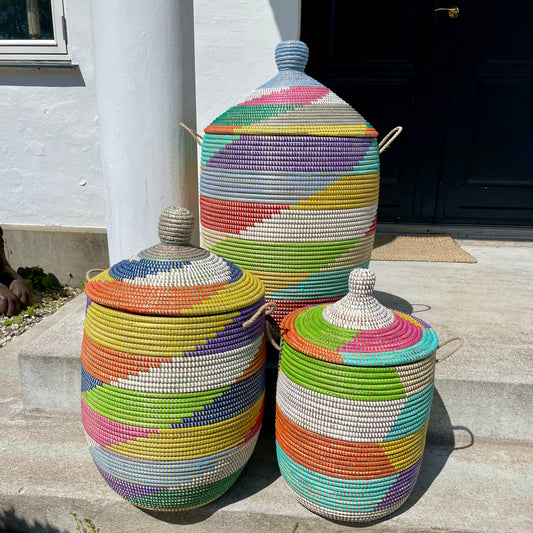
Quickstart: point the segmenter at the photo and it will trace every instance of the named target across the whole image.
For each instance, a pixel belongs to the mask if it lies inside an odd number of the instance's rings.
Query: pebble
[[[76,296],[81,293],[82,289],[77,288],[64,287],[58,291],[50,292],[42,292],[34,291],[32,294],[32,304],[39,303],[42,307],[35,308],[33,316],[31,316],[27,313],[22,314],[22,319],[20,323],[11,324],[4,326],[3,323],[12,319],[0,313],[0,348],[4,347],[13,338],[21,335],[33,326],[52,314],[69,301]]]

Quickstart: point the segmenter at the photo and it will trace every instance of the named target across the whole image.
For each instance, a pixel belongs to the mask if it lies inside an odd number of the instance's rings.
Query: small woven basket
[[[282,322],[282,349],[277,389],[276,434],[278,460],[283,477],[300,502],[312,511],[330,519],[353,522],[374,520],[389,514],[402,505],[412,491],[420,469],[433,393],[435,360],[438,339],[432,328],[415,317],[385,308],[372,297],[375,275],[368,270],[354,269],[349,278],[350,290],[347,296],[334,304],[297,310],[286,316]]]
[[[85,289],[88,301],[82,350],[82,417],[92,457],[104,479],[118,494],[139,507],[155,510],[173,511],[195,508],[216,499],[233,484],[253,451],[262,422],[265,381],[264,366],[266,351],[264,335],[264,316],[260,314],[264,293],[263,284],[257,278],[207,251],[188,244],[194,223],[192,214],[183,208],[167,208],[160,217],[159,232],[161,243],[117,264],[90,280]]]
[[[276,302],[277,310],[273,316],[279,322],[291,310],[308,305],[335,301],[347,293],[349,272],[355,267],[368,267],[374,238],[379,190],[379,157],[376,131],[353,108],[327,88],[304,73],[308,55],[308,47],[300,41],[285,41],[276,48],[278,75],[220,116],[206,129],[202,147],[200,186],[200,214],[202,245],[257,275],[265,284],[267,300]]]

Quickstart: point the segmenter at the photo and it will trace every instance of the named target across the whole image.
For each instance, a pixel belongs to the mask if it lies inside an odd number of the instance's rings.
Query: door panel
[[[533,34],[528,26],[533,17],[533,5],[515,0],[453,2],[414,0],[359,2],[348,0],[302,0],[302,39],[310,46],[311,52],[307,72],[324,83],[352,105],[383,135],[396,125],[403,125],[404,131],[382,158],[379,221],[418,222],[533,223],[533,127],[533,75]],[[453,20],[445,13],[434,13],[434,8],[453,4],[460,7],[460,16]]]
[[[448,126],[445,139],[436,221],[459,222],[533,224],[533,130],[530,126],[533,122],[533,33],[530,28],[533,17],[533,5],[516,0],[494,0],[490,2],[463,2],[458,39],[458,49],[450,94]]]

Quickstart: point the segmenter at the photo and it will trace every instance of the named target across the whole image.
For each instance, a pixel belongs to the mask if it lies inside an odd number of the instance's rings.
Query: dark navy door
[[[349,102],[383,135],[394,126],[403,125],[404,133],[382,157],[382,180],[379,215],[380,221],[532,225],[533,221],[533,27],[533,3],[516,0],[452,0],[448,1],[408,0],[357,2],[347,0],[302,0],[302,38],[311,49],[308,72]]]

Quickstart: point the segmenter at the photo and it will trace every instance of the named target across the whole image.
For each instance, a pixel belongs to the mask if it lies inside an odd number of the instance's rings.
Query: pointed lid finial
[[[164,209],[159,217],[158,230],[159,237],[162,243],[170,245],[189,245],[194,227],[194,215],[187,209],[182,207],[172,206]]]
[[[304,72],[309,56],[309,48],[303,41],[283,41],[278,44],[275,50],[275,60],[279,71],[290,70],[294,70]]]
[[[347,295],[337,302],[325,307],[323,313],[324,320],[336,326],[344,328],[366,330],[373,330],[385,328],[391,325],[395,319],[391,310],[385,307],[374,298],[373,293],[375,282],[375,274],[367,269],[358,268],[351,272],[349,278],[349,291]]]

